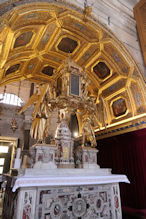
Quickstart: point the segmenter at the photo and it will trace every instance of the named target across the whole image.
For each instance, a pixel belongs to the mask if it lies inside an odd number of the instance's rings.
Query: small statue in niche
[[[65,75],[67,74],[63,74],[62,79],[62,83],[63,81],[62,86],[63,84],[62,89],[62,94],[66,96],[68,94],[69,90],[69,78]]]
[[[56,99],[56,87],[54,82],[52,83],[50,83],[49,90],[50,95],[50,99]]]
[[[86,72],[85,75],[82,76],[81,87],[82,96],[85,100],[88,96],[88,87],[89,81],[87,77],[87,76]]]
[[[91,114],[92,114],[92,118],[94,119],[91,119],[95,121],[93,123],[95,124],[92,126],[98,126],[99,130],[100,128],[98,114],[99,112],[97,110],[97,104],[96,106],[97,97],[93,96],[89,96],[91,97],[88,97],[88,113]]]
[[[89,93],[88,87],[90,82],[91,82],[89,78],[88,79],[87,74],[84,69],[84,75],[82,75],[81,82],[81,89],[82,97],[84,100],[88,99]]]

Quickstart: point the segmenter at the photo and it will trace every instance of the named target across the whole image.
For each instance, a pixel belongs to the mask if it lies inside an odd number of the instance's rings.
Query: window
[[[13,166],[14,162],[15,150],[16,152],[17,145],[19,142],[17,138],[12,137],[12,138],[10,137],[0,136],[0,175],[3,174],[4,174],[8,173]]]
[[[0,103],[3,103],[17,106],[21,106],[21,105],[23,102],[17,95],[9,93],[5,93],[4,95],[2,94],[0,94]]]
[[[9,147],[7,146],[0,146],[0,153],[8,153],[8,151]]]

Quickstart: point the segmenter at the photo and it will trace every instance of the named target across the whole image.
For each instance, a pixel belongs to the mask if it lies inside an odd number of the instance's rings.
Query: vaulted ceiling
[[[142,118],[145,114],[145,86],[139,70],[134,60],[128,52],[114,35],[102,24],[98,21],[93,21],[93,19],[86,14],[60,4],[42,3],[32,3],[21,5],[6,13],[0,19],[0,85],[2,86],[9,83],[24,80],[29,80],[38,83],[47,83],[59,77],[58,73],[67,57],[73,59],[75,63],[83,68],[87,73],[90,80],[89,89],[90,93],[99,97],[101,94],[105,101],[107,116],[107,124],[111,125],[116,124],[121,121],[129,121],[135,117]]]

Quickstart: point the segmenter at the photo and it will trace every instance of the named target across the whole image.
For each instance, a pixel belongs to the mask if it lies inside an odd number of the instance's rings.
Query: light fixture
[[[73,134],[74,137],[78,137],[78,132],[75,131]]]
[[[11,128],[13,131],[13,132],[17,131],[15,130],[18,129],[18,125],[15,117],[13,117],[11,123]],[[19,100],[20,90],[21,86],[21,82],[20,80],[18,91],[18,95],[16,107],[16,113],[18,111],[17,106],[19,106],[18,102]]]
[[[14,133],[18,127],[17,122],[15,118],[13,118],[11,122],[11,128],[13,131]]]

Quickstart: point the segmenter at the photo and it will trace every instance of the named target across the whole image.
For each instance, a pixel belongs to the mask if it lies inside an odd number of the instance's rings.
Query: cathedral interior
[[[58,109],[62,109],[62,105],[70,110],[68,120],[68,124],[72,134],[76,142],[80,142],[82,138],[84,122],[84,116],[94,120],[93,128],[95,135],[98,152],[98,164],[104,168],[112,168],[112,173],[128,175],[127,176],[131,184],[120,184],[123,218],[146,218],[146,193],[145,189],[146,183],[146,107],[146,7],[146,0],[111,0],[107,1],[103,0],[96,0],[86,1],[78,0],[72,1],[66,0],[50,0],[38,1],[16,0],[10,1],[4,0],[0,0],[0,150],[0,174],[5,174],[9,172],[13,165],[15,154],[15,148],[20,147],[24,154],[36,141],[30,134],[31,127],[34,113],[38,115],[38,111],[35,95],[38,92],[40,99],[38,101],[42,101],[41,97],[44,97],[44,88],[47,84],[51,90],[52,100],[56,99],[63,92],[68,95],[67,99],[59,99],[59,103],[51,101],[53,108],[49,113],[50,119],[49,130],[46,136],[46,142],[50,142],[54,137],[58,119]],[[74,77],[72,83],[72,87],[67,94],[64,85],[68,76],[63,73],[67,67],[69,71],[68,63],[71,63],[74,71],[80,71],[81,78]],[[73,93],[77,95],[82,92],[88,99],[87,103],[84,98],[80,100],[72,99],[69,95]],[[90,111],[90,104],[89,100],[94,100],[94,108]],[[7,146],[7,151],[3,152],[3,146]],[[77,84],[80,84],[80,89],[76,91]],[[89,138],[91,145],[95,143]],[[87,113],[83,114],[84,109]]]

